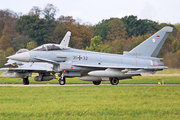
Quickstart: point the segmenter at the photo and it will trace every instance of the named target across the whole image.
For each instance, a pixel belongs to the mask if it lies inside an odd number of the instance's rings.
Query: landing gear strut
[[[66,78],[65,78],[63,73],[61,72],[57,75],[60,77],[59,80],[59,84],[61,85],[65,85],[66,83]]]
[[[94,86],[95,85],[98,85],[102,82],[100,81],[93,81]]]
[[[29,85],[29,81],[28,77],[24,78],[23,79],[23,85]]]
[[[65,85],[66,81],[64,75],[65,74],[60,74],[62,75],[58,75],[60,76],[59,83],[61,85]]]
[[[119,82],[118,78],[110,78],[110,83],[113,85],[117,85]]]

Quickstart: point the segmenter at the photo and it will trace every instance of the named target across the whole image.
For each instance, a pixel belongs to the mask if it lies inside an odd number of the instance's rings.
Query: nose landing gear
[[[66,81],[64,75],[65,74],[60,74],[57,76],[61,77],[59,79],[59,84],[61,85],[65,85]]]

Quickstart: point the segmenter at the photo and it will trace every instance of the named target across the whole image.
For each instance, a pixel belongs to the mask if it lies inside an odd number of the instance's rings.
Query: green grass
[[[155,83],[156,85],[156,83],[164,81],[165,84],[170,83],[180,83],[180,77],[178,76],[136,76],[138,77],[133,77],[133,79],[128,79],[120,80],[119,83],[122,84],[139,83],[143,83],[141,84],[146,83],[151,84]],[[9,83],[22,83],[22,79],[20,78],[14,78],[4,77],[0,77],[0,83],[4,84]],[[66,79],[66,83],[93,83],[90,81],[83,81],[81,80],[77,77],[73,78],[68,78]],[[41,82],[37,82],[33,80],[33,77],[30,77],[30,83],[58,83],[58,79],[56,79],[49,81]],[[104,81],[101,83],[111,83],[108,81]]]
[[[44,120],[47,119],[56,119],[54,120],[65,119],[69,120],[72,119],[91,119],[100,120],[104,119],[106,120],[115,119],[119,120],[120,119],[128,120],[135,119],[141,120],[150,119],[166,120],[179,119],[180,117],[180,105],[179,101],[180,97],[180,86],[113,86],[109,86],[86,86],[74,87],[70,86],[52,87],[0,87],[0,104],[1,102],[0,111],[0,119],[8,120],[11,119],[15,120],[40,119]]]
[[[145,84],[146,83],[151,84],[161,82],[161,84],[163,80],[165,84],[170,83],[180,83],[180,76],[139,76],[137,77],[133,77],[133,79],[128,79],[120,80],[119,83],[140,83]]]
[[[163,71],[159,71],[155,73],[157,74],[180,74],[180,69],[176,69],[168,68],[170,69],[164,69]]]

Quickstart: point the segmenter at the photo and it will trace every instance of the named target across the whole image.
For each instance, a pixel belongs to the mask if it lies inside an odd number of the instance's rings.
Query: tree
[[[55,29],[57,25],[57,21],[56,23],[55,18],[56,12],[60,11],[56,8],[56,7],[51,4],[47,4],[43,10],[42,9],[43,13],[45,22],[46,20],[47,28],[48,32],[44,35],[44,39],[45,43],[51,43],[49,42],[53,43],[52,42],[54,43],[58,41],[57,35],[55,33]]]
[[[30,41],[32,42],[28,42],[27,45],[27,49],[30,50],[31,50],[37,47],[37,43],[34,41]]]
[[[5,50],[11,46],[10,42],[11,44],[11,39],[10,32],[9,34],[10,29],[6,24],[3,30],[3,34],[0,40],[0,45],[1,49]]]
[[[35,6],[29,11],[29,15],[37,15],[39,18],[42,13],[42,11],[39,7]]]
[[[111,19],[107,20],[103,20],[96,25],[95,24],[94,30],[95,36],[99,36],[97,35],[101,36],[103,41],[106,40],[107,40],[107,35],[110,28],[109,25],[109,23],[108,23]]]
[[[10,47],[6,49],[5,54],[7,56],[13,55],[15,52],[13,48],[11,47]]]
[[[5,23],[1,17],[0,20],[0,38],[1,38],[3,34],[3,30]]]
[[[43,11],[44,17],[48,23],[49,22],[56,20],[55,19],[56,12],[59,10],[56,8],[56,7],[51,4],[48,3],[44,9]]]
[[[70,46],[73,48],[78,48],[82,47],[82,38],[80,38],[76,36],[72,36],[70,39],[69,47]]]
[[[124,22],[126,30],[127,36],[130,37],[134,35],[135,36],[143,35],[147,33],[153,33],[160,29],[157,22],[151,21],[153,20],[143,19],[144,20],[140,19],[138,21],[137,16],[131,15],[130,16],[126,16],[120,19]]]
[[[6,58],[5,51],[1,50],[0,51],[0,59],[1,57],[0,62],[0,67],[3,67],[7,60]]]
[[[37,15],[31,15],[33,16],[27,15],[23,16],[21,16],[19,20],[16,22],[15,27],[16,31],[21,35],[25,35],[25,36],[27,35],[28,36],[37,42],[38,45],[40,45],[44,43],[45,42],[44,38],[45,40],[45,35],[48,34],[47,24],[46,23],[44,19],[39,19]]]
[[[169,47],[171,48],[169,50],[173,53],[174,53],[179,50],[180,50],[180,39],[175,38],[172,42],[172,43]]]
[[[15,23],[19,17],[20,16],[16,15],[18,14],[12,11],[7,9],[8,10],[0,10],[0,22],[1,26],[0,24],[1,28],[0,26],[0,31],[4,29],[5,25],[9,27],[11,29],[8,30],[9,34],[11,37],[15,37],[16,36],[16,32],[14,28]],[[2,31],[0,34],[2,35]]]
[[[14,54],[15,53],[13,49],[10,47],[5,50],[0,50],[0,59],[1,57],[0,62],[0,67],[3,67],[4,65],[7,61],[6,57]]]
[[[102,42],[102,38],[99,36],[95,36],[95,37],[91,39],[90,47],[86,47],[86,50],[95,51],[100,52],[101,48],[100,45],[101,47]]]
[[[72,35],[71,33],[71,41],[69,45],[71,46],[69,47],[73,47],[81,49],[85,49],[87,45],[88,46],[89,46],[91,38],[93,37],[93,26],[89,24],[88,25],[86,24],[80,24],[73,19],[72,16],[60,16],[60,18],[58,18],[57,25],[55,31],[56,34],[58,38],[58,43],[60,42],[66,33],[67,31],[71,31]]]
[[[127,37],[126,36],[126,28],[124,27],[124,23],[121,19],[117,18],[110,18],[112,19],[104,20],[103,20],[94,27],[94,31],[96,36],[98,35],[101,36],[103,41],[106,40],[113,40],[123,38]]]
[[[10,10],[0,10],[0,48],[4,50],[5,50],[9,47],[11,46],[11,39],[16,36],[16,31],[14,29],[14,25],[18,17],[16,13]]]
[[[32,39],[27,36],[21,35],[16,36],[18,37],[13,38],[12,43],[11,41],[13,49],[16,51],[18,51],[20,49],[27,48],[27,45],[28,43],[34,41]]]
[[[180,23],[176,23],[178,24],[175,24],[175,28],[176,28],[178,32],[177,33],[177,38],[180,39]]]
[[[109,26],[109,30],[107,34],[107,38],[108,40],[112,40],[121,39],[126,37],[126,32],[123,21],[117,18],[113,18],[115,19],[112,19],[108,22]]]

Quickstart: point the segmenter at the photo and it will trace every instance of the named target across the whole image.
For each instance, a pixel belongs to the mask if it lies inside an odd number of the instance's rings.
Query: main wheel
[[[95,85],[98,85],[102,82],[100,81],[93,81],[94,86]]]
[[[65,77],[64,77],[61,79],[60,77],[59,82],[60,85],[65,85],[66,81],[65,82]]]
[[[118,78],[112,78],[111,77],[110,82],[112,85],[117,85],[119,82]]]
[[[29,85],[29,81],[28,76],[27,78],[23,78],[23,85]]]

